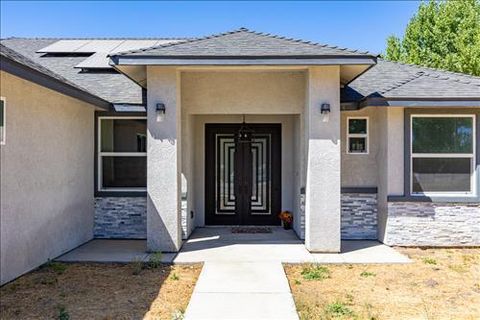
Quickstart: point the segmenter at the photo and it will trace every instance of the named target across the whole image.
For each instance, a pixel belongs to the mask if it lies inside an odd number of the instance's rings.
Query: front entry
[[[278,213],[281,209],[281,124],[242,124],[207,124],[205,134],[205,221],[207,225],[279,225]]]

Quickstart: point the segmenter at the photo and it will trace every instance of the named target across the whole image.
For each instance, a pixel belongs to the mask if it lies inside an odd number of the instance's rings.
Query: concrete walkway
[[[189,263],[213,261],[235,262],[233,261],[246,262],[277,261],[284,263],[320,263],[327,264],[348,263],[355,264],[386,263],[390,264],[411,262],[408,258],[392,248],[375,241],[342,241],[341,253],[323,253],[313,254],[306,250],[303,241],[298,239],[292,230],[287,231],[280,228],[272,228],[272,233],[260,234],[232,234],[231,228],[215,227],[197,228],[183,246],[181,250],[174,259],[174,263]]]
[[[231,232],[231,228],[213,227],[209,228],[197,228],[177,255],[164,253],[161,261],[169,263],[205,263],[186,311],[185,319],[190,320],[206,319],[210,320],[221,319],[299,319],[296,310],[282,263],[359,263],[363,264],[376,263],[394,264],[399,263],[410,263],[409,259],[395,250],[376,241],[342,241],[341,253],[323,254],[310,254],[302,243],[291,230],[287,231],[280,228],[272,228],[272,233],[256,234],[236,234]],[[95,239],[56,259],[57,261],[74,262],[130,262],[136,260],[148,261],[150,256],[146,251],[146,240],[109,240]]]
[[[306,250],[302,241],[298,239],[292,231],[286,231],[280,228],[272,228],[273,233],[261,234],[233,234],[230,228],[197,228],[174,260],[175,263],[186,263],[201,262],[205,263],[185,314],[186,320],[245,319],[298,319],[294,302],[283,267],[282,262],[292,263],[307,262],[336,263],[406,263],[410,260],[394,250],[375,241],[351,241],[342,243],[342,254],[311,254]]]
[[[282,266],[279,261],[261,262],[233,262],[207,261],[204,265],[185,314],[185,320],[244,319],[278,319],[293,320],[298,318],[292,295]]]

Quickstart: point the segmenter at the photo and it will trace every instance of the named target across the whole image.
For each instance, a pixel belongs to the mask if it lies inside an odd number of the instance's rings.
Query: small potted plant
[[[279,215],[279,217],[282,223],[283,228],[286,230],[290,229],[292,228],[293,216],[291,212],[289,211],[282,211]]]

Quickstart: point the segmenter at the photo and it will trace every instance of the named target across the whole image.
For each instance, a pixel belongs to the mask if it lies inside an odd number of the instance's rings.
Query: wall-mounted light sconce
[[[329,120],[329,115],[331,111],[330,106],[331,105],[327,103],[323,103],[320,110],[322,115],[322,122],[328,122]]]
[[[157,103],[156,108],[156,120],[157,122],[161,122],[164,121],[165,118],[166,108],[164,103]]]

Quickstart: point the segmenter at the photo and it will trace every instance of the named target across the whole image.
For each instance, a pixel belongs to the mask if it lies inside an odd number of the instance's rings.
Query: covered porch
[[[180,251],[176,254],[162,253],[162,261],[166,263],[195,263],[211,261],[237,261],[241,262],[264,261],[278,261],[284,263],[315,263],[330,264],[345,263],[372,264],[381,263],[390,264],[411,262],[408,258],[392,248],[382,244],[378,241],[360,240],[341,241],[341,253],[311,253],[306,249],[302,240],[298,239],[292,230],[284,230],[280,227],[271,227],[271,233],[250,233],[246,234],[232,233],[231,227],[209,227],[205,228],[197,228],[183,245]],[[95,239],[56,259],[63,262],[112,262],[127,263],[137,261],[149,261],[152,253],[147,252],[147,240],[117,240]]]
[[[147,132],[147,247],[150,251],[177,252],[195,229],[207,226],[255,225],[274,226],[280,224],[278,213],[286,210],[293,213],[293,231],[309,252],[341,252],[341,138],[340,89],[376,63],[376,57],[369,54],[322,46],[240,29],[231,32],[174,44],[111,55],[112,65],[146,89]]]

